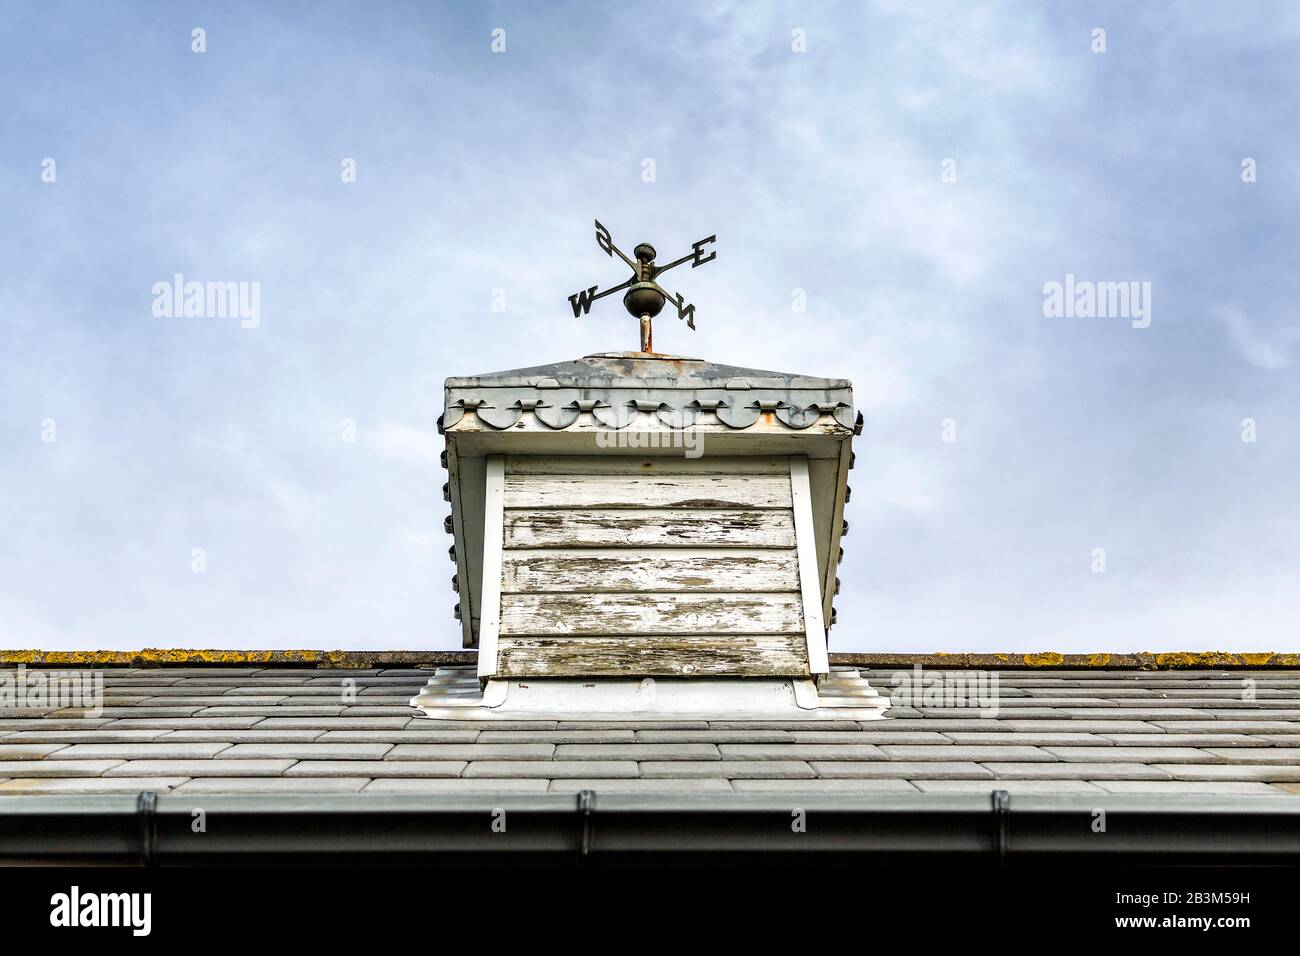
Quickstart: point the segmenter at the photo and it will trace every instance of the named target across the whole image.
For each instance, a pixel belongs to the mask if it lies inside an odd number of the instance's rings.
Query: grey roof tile
[[[955,719],[932,717],[920,719],[896,717],[892,708],[884,719],[861,723],[862,730],[878,733],[888,733],[904,731],[922,731],[944,733],[951,731],[999,732],[1010,732],[1012,728],[1007,721],[991,718]]]
[[[1129,761],[1150,763],[1169,761],[1177,761],[1187,763],[1213,763],[1219,760],[1213,755],[1195,748],[1177,747],[1130,747],[1118,745],[1103,747],[1048,747],[1047,751],[1061,761],[1078,762],[1094,761],[1111,763]]]
[[[224,777],[271,775],[278,775],[293,764],[294,760],[233,759],[207,759],[203,760],[132,760],[124,762],[116,762],[114,767],[105,771],[106,776],[182,776],[197,777],[201,776]]]
[[[1103,697],[1099,696],[1097,686],[1078,686],[1068,687],[1058,683],[1039,686],[1016,683],[1024,694],[1035,699],[1048,698],[1080,701],[1085,700],[1107,703],[1132,698],[1148,698],[1158,696],[1161,692],[1153,689],[1137,687],[1121,687],[1107,691]],[[1007,686],[999,686],[999,694],[1007,694]]]
[[[0,740],[0,761],[38,759],[68,749],[67,743],[54,743],[56,744],[11,742]]]
[[[494,794],[541,793],[547,790],[550,782],[546,779],[511,779],[489,778],[471,779],[409,778],[381,778],[371,781],[363,790],[368,793],[451,794],[473,793],[480,794]]]
[[[256,726],[263,729],[292,728],[296,729],[307,728],[329,730],[380,730],[404,727],[417,718],[413,715],[409,717],[394,716],[362,717],[267,717],[258,721]]]
[[[230,747],[227,743],[163,742],[146,742],[75,744],[66,747],[59,752],[58,759],[200,759],[213,757]]]
[[[434,720],[420,713],[409,726],[412,729],[431,729],[500,731],[556,730],[558,722],[553,720],[548,721],[516,720]],[[604,729],[594,723],[585,727],[585,729]],[[577,729],[584,729],[581,722]]]
[[[209,688],[171,684],[160,686],[147,685],[137,678],[115,684],[109,681],[105,681],[106,695],[121,693],[121,688],[136,685],[147,687],[147,693],[151,695],[151,702],[171,702],[180,705],[188,705],[196,701],[204,703],[211,701],[216,702],[238,693],[237,689],[226,690],[221,688]],[[254,694],[239,699],[260,700]]]
[[[617,730],[622,729],[643,730],[704,730],[709,728],[708,722],[700,720],[647,720],[643,721],[631,720],[598,720],[594,721],[574,720],[559,721],[556,729],[565,730]]]
[[[279,686],[271,685],[245,684],[238,687],[239,693],[247,696],[264,697],[277,697],[304,696],[311,697],[319,701],[330,702],[342,701],[342,691],[341,687],[328,688],[324,687],[314,688],[308,688],[302,685],[287,685]]]
[[[163,736],[156,738],[160,742],[183,741],[236,744],[251,743],[307,743],[328,737],[328,733],[317,730],[260,730],[254,728],[245,730],[235,729],[213,730],[184,730],[156,731]]]
[[[1300,766],[1300,747],[1292,746],[1263,747],[1250,747],[1206,748],[1206,751],[1231,764],[1245,763],[1254,764],[1289,764]]]
[[[905,780],[897,779],[847,778],[819,778],[795,781],[766,779],[736,779],[731,782],[734,789],[740,792],[774,792],[795,794],[832,792],[845,793],[918,793],[917,787]]]
[[[708,729],[731,730],[831,730],[855,731],[861,728],[857,721],[843,719],[814,719],[798,721],[744,721],[726,720],[708,721]]]
[[[127,706],[146,706],[145,702],[149,699],[147,695],[139,694],[132,695],[120,692],[111,693],[106,690],[103,695],[103,701],[105,708]],[[49,712],[57,714],[77,714],[85,712],[85,708],[77,707],[75,708],[56,708]],[[166,701],[161,706],[177,703],[173,701]]]
[[[1254,733],[1258,732],[1281,733],[1300,733],[1300,723],[1269,718],[1256,720],[1224,719],[1189,721],[1160,721],[1155,725],[1171,732],[1184,733]]]
[[[719,760],[715,761],[651,761],[640,763],[641,775],[647,777],[711,777],[735,779],[742,778],[768,778],[779,779],[810,778],[816,775],[807,762],[795,760]]]
[[[221,754],[223,759],[277,758],[299,760],[378,760],[390,752],[395,745],[384,743],[346,743],[332,742],[324,743],[310,742],[293,744],[261,743],[245,743],[237,744]]]
[[[370,781],[370,777],[207,777],[193,779],[177,788],[176,792],[181,794],[222,793],[238,794],[243,793],[262,793],[273,794],[355,792],[362,790]]]
[[[311,776],[316,777],[343,776],[348,777],[459,777],[467,765],[466,761],[407,760],[403,761],[369,760],[302,760],[285,771],[285,777]]]
[[[489,744],[545,743],[556,744],[579,743],[632,743],[638,739],[634,730],[627,730],[513,731],[482,731],[478,737],[478,743]]]
[[[153,706],[149,707],[130,705],[123,706],[104,706],[93,718],[81,717],[86,711],[81,708],[64,709],[54,712],[54,718],[64,717],[69,719],[131,718],[177,718],[191,716],[201,708],[194,707]]]
[[[367,687],[412,687],[417,690],[424,685],[426,681],[434,676],[434,670],[421,671],[392,671],[359,675],[366,678],[363,684]],[[339,670],[327,675],[311,677],[304,681],[304,686],[316,686],[320,685],[341,688],[344,681],[350,678],[355,679],[358,685],[362,683],[357,673],[349,670]]]
[[[1291,782],[1300,781],[1300,766],[1269,764],[1230,764],[1190,765],[1180,764],[1155,764],[1157,768],[1165,772],[1173,779],[1187,781],[1202,781],[1213,780],[1236,781]]]
[[[770,760],[882,760],[886,758],[881,748],[870,744],[803,744],[789,743],[785,744],[719,744],[718,749],[724,759],[765,761]],[[946,746],[936,749],[946,750]]]
[[[1036,746],[1051,746],[1078,745],[1111,746],[1113,741],[1100,735],[1084,733],[1050,732],[1037,732],[1033,730],[1016,732],[1014,741],[1015,745]],[[1003,733],[949,732],[945,737],[955,743],[971,745],[1002,744],[1011,743]]]
[[[1063,778],[1052,780],[1011,780],[999,779],[994,781],[974,780],[928,780],[922,779],[913,781],[917,788],[925,793],[990,792],[1003,789],[1010,794],[1072,793],[1087,792],[1102,794],[1106,793],[1096,784],[1080,780]]]
[[[1231,747],[1267,747],[1271,742],[1266,736],[1243,734],[1182,734],[1171,731],[1157,734],[1108,734],[1103,737],[1117,745],[1130,746]],[[1300,743],[1300,737],[1293,737],[1291,741]]]
[[[198,711],[197,715],[203,717],[239,717],[243,716],[266,717],[335,717],[343,715],[343,707],[301,707],[287,706],[265,707],[224,706],[220,707],[208,707]]]
[[[115,670],[114,673],[142,676],[148,678],[163,675],[174,678],[183,677],[197,677],[207,679],[237,677],[248,677],[267,672],[262,667],[244,667],[220,665],[198,665],[194,666],[178,665],[168,665],[164,672],[152,667],[144,668],[126,668],[119,672]]]
[[[888,778],[914,780],[929,778],[993,778],[993,772],[971,761],[935,761],[814,762],[811,767],[820,778]]]
[[[1186,793],[1221,794],[1276,794],[1280,792],[1264,783],[1244,781],[1191,781],[1167,780],[1165,781],[1095,781],[1095,785],[1109,793],[1118,794],[1134,794],[1149,793],[1153,794]]]
[[[182,697],[173,695],[150,698],[143,702],[147,705],[163,705],[192,706],[200,708],[225,707],[255,707],[266,708],[271,704],[279,702],[274,699],[270,700],[254,697],[211,696],[207,697]]]
[[[163,792],[182,785],[189,778],[183,777],[113,778],[103,777],[66,777],[24,778],[11,779],[0,782],[0,795],[27,795],[56,794],[137,793],[144,790]]]
[[[789,739],[798,744],[825,744],[856,745],[860,744],[931,745],[942,746],[951,743],[950,737],[936,731],[917,731],[913,732],[895,731],[883,727],[877,732],[864,730],[848,733],[840,731],[789,731]]]
[[[694,760],[719,760],[719,746],[709,743],[673,743],[663,744],[643,743],[621,744],[585,744],[561,744],[556,747],[555,759],[587,760],[598,759],[650,761]]]
[[[212,730],[247,729],[259,723],[259,717],[225,717],[221,718],[201,717],[190,718],[124,718],[114,721],[111,726],[115,729]],[[306,726],[312,726],[309,722]]]
[[[331,730],[325,732],[317,739],[321,742],[360,743],[366,742],[377,743],[471,743],[482,739],[481,732],[474,730],[447,730],[429,729],[423,726],[409,725],[402,728],[378,731]]]
[[[1009,720],[1005,722],[1007,729],[1014,732],[1027,731],[1036,733],[1049,732],[1092,733],[1101,734],[1143,732],[1158,732],[1160,728],[1154,724],[1148,722],[1131,720],[1091,719],[1078,718],[1069,720],[1035,721]]]
[[[1010,719],[1031,720],[1062,719],[1070,716],[1064,709],[1047,707],[1019,707],[1013,708],[1001,707],[995,712],[991,710],[985,712],[982,719]],[[978,719],[982,716],[979,708],[925,708],[922,712],[927,718],[970,719]],[[1087,709],[1088,714],[1097,717],[1105,717],[1117,713],[1114,709]]]
[[[634,732],[637,742],[650,743],[781,743],[793,740],[792,732],[781,730],[638,730]]]
[[[1054,763],[1013,763],[993,762],[982,765],[1000,779],[1014,780],[1041,779],[1085,779],[1089,780],[1116,779],[1171,779],[1169,774],[1152,766],[1138,762]]]
[[[1203,711],[1185,707],[1174,707],[1164,708],[1156,706],[1118,707],[1104,710],[1080,708],[1066,708],[1061,711],[1062,715],[1067,715],[1072,718],[1105,719],[1129,719],[1141,721],[1173,721],[1177,719],[1204,719],[1205,715]]]
[[[89,777],[98,776],[112,768],[124,764],[122,759],[76,760],[42,759],[38,760],[10,760],[0,761],[0,777],[7,778],[40,777]]]
[[[1023,709],[1041,709],[1046,707],[1083,708],[1117,708],[1122,705],[1118,701],[1092,697],[1075,697],[1047,695],[1017,699],[1008,695],[1005,690],[999,689],[998,708],[1009,716]]]
[[[505,779],[522,778],[604,777],[609,778],[638,776],[638,765],[633,761],[605,761],[493,760],[480,760],[469,763],[463,773],[466,778],[492,777]],[[718,766],[715,761],[710,766]]]
[[[635,778],[593,779],[573,778],[551,780],[549,787],[550,792],[576,793],[583,790],[591,790],[597,793],[707,793],[732,792],[732,782],[721,778]]]
[[[952,744],[944,747],[883,745],[879,748],[887,758],[894,760],[917,761],[931,760],[952,761],[964,760],[979,761],[1055,761],[1057,757],[1041,748],[1008,744],[970,745]]]
[[[550,760],[556,749],[556,745],[545,743],[517,744],[447,744],[435,743],[429,744],[418,743],[414,744],[398,744],[387,754],[386,759],[391,761],[412,760],[491,760],[498,761],[509,760],[525,762]]]

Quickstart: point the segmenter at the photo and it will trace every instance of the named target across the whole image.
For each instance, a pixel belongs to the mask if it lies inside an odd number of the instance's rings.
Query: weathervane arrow
[[[655,265],[656,251],[649,243],[638,244],[634,249],[635,260],[630,258],[615,245],[608,230],[597,219],[595,223],[597,244],[609,257],[617,254],[632,271],[632,277],[620,284],[600,291],[595,285],[567,297],[576,318],[589,313],[592,302],[626,288],[622,303],[631,315],[640,319],[640,352],[647,353],[652,351],[651,321],[669,301],[677,308],[679,319],[686,319],[688,327],[694,330],[694,305],[686,303],[682,295],[668,292],[657,281],[657,277],[671,269],[689,262],[693,269],[716,258],[716,250],[704,255],[705,247],[716,241],[716,234],[693,243],[691,253],[662,266]]]

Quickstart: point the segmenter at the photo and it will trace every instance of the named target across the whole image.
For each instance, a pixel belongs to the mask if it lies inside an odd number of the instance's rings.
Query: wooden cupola
[[[828,672],[827,642],[855,435],[861,430],[849,381],[741,368],[695,359],[641,352],[596,354],[570,362],[446,380],[443,431],[463,644],[477,649],[479,682],[549,678],[815,678]]]

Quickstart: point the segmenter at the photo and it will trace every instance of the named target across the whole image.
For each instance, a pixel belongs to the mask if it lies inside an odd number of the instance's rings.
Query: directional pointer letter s
[[[596,237],[598,245],[607,255],[612,256],[614,251],[612,241],[612,236],[606,228],[597,220],[595,221],[596,233]]]

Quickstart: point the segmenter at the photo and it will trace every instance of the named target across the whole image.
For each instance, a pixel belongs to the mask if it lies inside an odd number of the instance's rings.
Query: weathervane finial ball
[[[654,247],[647,243],[640,243],[634,249],[634,255],[640,262],[645,263],[653,261],[656,257],[656,251]]]
[[[658,315],[665,305],[665,297],[660,289],[652,283],[646,282],[640,282],[632,285],[625,294],[623,301],[625,307],[632,316],[637,317],[645,315],[653,317]]]

